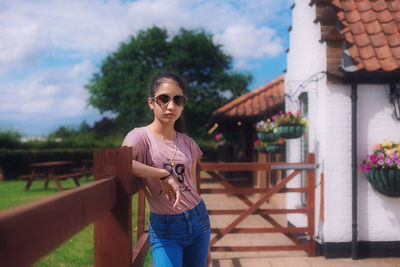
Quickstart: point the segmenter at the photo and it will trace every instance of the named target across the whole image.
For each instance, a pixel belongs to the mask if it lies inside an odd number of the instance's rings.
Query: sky
[[[98,110],[88,105],[89,92],[83,87],[98,70],[102,62],[108,55],[117,50],[121,42],[125,42],[139,31],[153,26],[164,27],[173,35],[182,27],[189,29],[203,28],[206,32],[213,35],[214,42],[223,45],[224,52],[234,57],[233,68],[240,73],[252,73],[253,81],[248,89],[252,90],[282,75],[286,65],[286,50],[289,46],[288,29],[291,24],[291,6],[295,0],[140,0],[134,1],[117,0],[0,0],[0,130],[15,130],[26,136],[45,136],[61,126],[76,128],[85,120],[90,126],[104,116],[113,117],[110,113],[100,114]]]

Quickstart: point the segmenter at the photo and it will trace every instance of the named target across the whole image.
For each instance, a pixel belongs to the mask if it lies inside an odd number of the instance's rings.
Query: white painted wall
[[[372,144],[383,142],[383,139],[400,142],[400,122],[391,118],[392,109],[388,102],[386,92],[390,90],[388,85],[359,85],[358,118],[358,162],[360,163],[366,154],[372,152]],[[359,169],[358,170],[358,204],[359,210],[358,214],[359,218],[359,240],[384,241],[391,241],[400,240],[400,198],[391,198],[378,193],[373,189]]]
[[[313,23],[316,14],[315,5],[310,8],[308,0],[297,0],[293,13],[292,31],[290,33],[290,50],[287,56],[287,72],[285,76],[285,92],[295,99],[305,90],[309,95],[309,131],[310,151],[315,153],[319,168],[317,172],[317,184],[319,184],[321,171],[325,173],[325,187],[323,237],[324,242],[350,242],[352,234],[351,185],[351,108],[350,85],[328,85],[325,77],[318,82],[305,83],[311,76],[326,69],[326,43],[320,43],[320,25]],[[380,143],[383,139],[400,141],[400,123],[391,117],[392,110],[387,98],[383,85],[359,85],[358,112],[358,164],[366,154],[372,152],[372,143]],[[387,241],[400,240],[400,200],[386,197],[374,191],[358,168],[358,208],[359,240],[368,241]],[[296,139],[287,141],[287,162],[298,162],[300,158],[300,140]],[[288,220],[296,226],[306,226],[306,220],[305,215],[288,215]],[[294,208],[300,204],[300,194],[290,193],[287,197],[288,208]],[[320,196],[320,191],[318,185],[315,192],[316,200],[316,235],[318,235]],[[292,101],[286,96],[286,111],[295,112],[299,107],[298,103]],[[290,182],[289,187],[298,187],[300,183],[300,178]],[[301,83],[305,86],[300,88]]]
[[[325,76],[320,74],[323,78],[319,82],[315,81],[307,82],[314,75],[326,70],[326,66],[323,59],[326,58],[326,45],[319,42],[321,37],[320,25],[313,22],[315,18],[315,6],[311,7],[308,5],[310,1],[298,0],[292,12],[292,29],[290,33],[290,48],[287,57],[287,72],[285,76],[285,93],[291,95],[285,97],[285,101],[286,111],[296,112],[299,108],[298,96],[303,92],[307,92],[309,100],[309,118],[310,126],[315,125],[322,121],[321,127],[310,127],[309,131],[310,151],[316,153],[316,160],[320,163],[322,147],[321,139],[324,139],[324,120],[320,118],[325,112],[325,108],[322,104],[325,102],[326,80]],[[300,162],[300,139],[287,140],[287,162]],[[288,214],[287,218],[289,222],[297,226],[305,226],[307,222],[305,214]],[[301,197],[299,193],[287,193],[287,204],[288,208],[297,208],[301,203]],[[319,187],[317,187],[316,194],[316,226],[318,226],[320,195]],[[289,187],[300,187],[300,177],[297,177],[287,185]],[[319,182],[320,173],[317,172],[317,185]]]

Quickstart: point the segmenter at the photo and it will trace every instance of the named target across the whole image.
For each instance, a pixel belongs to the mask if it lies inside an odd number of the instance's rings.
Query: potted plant
[[[367,154],[362,161],[360,167],[363,172],[370,183],[375,190],[389,197],[400,197],[400,144],[398,143],[384,141],[383,143],[373,145],[373,154]]]
[[[259,139],[254,142],[254,146],[256,150],[262,153],[282,153],[284,149],[285,140],[284,139],[280,139],[276,141],[268,143]]]
[[[278,140],[279,139],[279,135],[277,131],[277,127],[275,126],[274,122],[269,119],[265,120],[267,121],[261,121],[256,124],[256,129],[258,138],[263,141],[266,142],[273,142]]]
[[[265,149],[267,145],[267,143],[259,139],[254,142],[254,147],[257,151],[262,153],[266,153],[266,150]]]
[[[283,113],[283,111],[280,111],[280,113],[272,117],[273,120],[277,128],[277,131],[279,135],[283,138],[290,139],[295,139],[301,137],[305,132],[308,121],[302,116],[301,115],[301,110],[298,110],[295,115],[291,112]]]
[[[281,138],[278,139],[278,140],[274,142],[268,143],[266,148],[265,149],[267,152],[272,153],[282,153],[284,151],[284,147],[286,140]]]

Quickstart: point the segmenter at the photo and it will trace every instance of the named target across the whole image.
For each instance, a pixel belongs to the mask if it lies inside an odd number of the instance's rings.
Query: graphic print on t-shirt
[[[170,172],[171,174],[174,173],[178,176],[178,183],[179,181],[182,185],[178,186],[180,187],[180,192],[189,192],[191,191],[189,187],[186,185],[184,185],[184,181],[185,165],[181,163],[175,165],[175,167],[173,166],[169,163],[164,163],[164,168]],[[163,189],[161,189],[159,194],[160,196],[163,191]]]

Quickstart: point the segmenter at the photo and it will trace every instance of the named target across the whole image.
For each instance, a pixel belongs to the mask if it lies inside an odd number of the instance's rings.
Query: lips
[[[166,116],[169,117],[173,117],[176,115],[173,113],[167,113]]]

